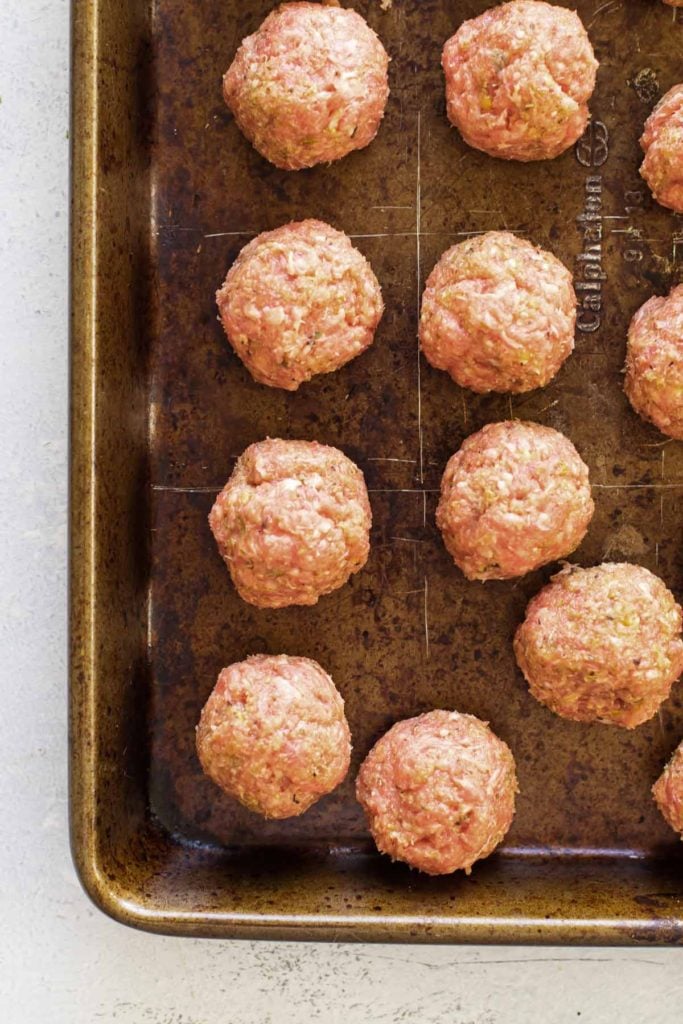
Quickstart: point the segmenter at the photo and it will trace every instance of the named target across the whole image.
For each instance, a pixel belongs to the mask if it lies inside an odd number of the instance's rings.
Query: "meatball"
[[[431,875],[447,874],[462,869],[469,874],[473,863],[488,856],[505,836],[513,820],[517,787],[514,758],[508,746],[491,731],[487,724],[468,714],[436,710],[418,717],[398,722],[376,743],[361,766],[356,785],[357,797],[366,814],[375,843],[381,852]]]
[[[350,733],[344,712],[344,702],[330,677],[315,661],[298,657],[257,655],[223,669],[201,715],[196,734],[197,751],[204,772],[222,789],[250,809],[268,818],[286,818],[302,814],[314,803],[341,783],[348,771],[351,751]]]
[[[626,365],[625,391],[635,411],[652,422],[664,433],[674,438],[683,439],[683,285],[678,285],[667,298],[653,297],[638,310],[631,322],[628,338]]]
[[[594,90],[598,64],[583,24],[575,12],[535,0],[514,0],[463,23],[445,45],[442,60],[445,75],[448,118],[468,144],[495,157],[525,161],[554,158],[570,147],[584,132],[589,116],[587,104]]]
[[[659,102],[646,122],[643,134],[640,141],[645,157],[639,172],[650,188],[657,202],[679,213],[683,213],[683,83],[671,88]]]
[[[683,671],[682,610],[661,580],[642,566],[624,563],[607,563],[591,568],[566,567],[529,603],[524,621],[517,630],[514,642],[515,655],[533,696],[557,714],[576,721],[597,722],[633,728],[650,719],[667,698],[673,683]]]
[[[285,3],[270,14],[254,34],[244,39],[223,81],[224,97],[243,133],[266,159],[283,170],[296,170],[342,158],[350,152],[366,147],[375,137],[384,114],[388,95],[388,55],[376,34],[356,11],[307,2]]]
[[[683,840],[683,741],[678,747],[659,778],[652,788],[655,801],[660,811],[667,822],[675,831],[680,833]]]
[[[457,384],[479,392],[524,392],[547,385],[574,348],[576,301],[571,274],[555,256],[507,232],[492,231],[453,246],[441,258],[429,277],[423,297],[420,324],[420,340],[423,353],[433,367],[447,371]]]
[[[523,421],[506,421],[488,425],[466,439],[460,449],[449,461],[443,476],[436,519],[448,551],[468,579],[505,579],[520,576],[572,552],[583,540],[594,511],[587,469],[570,440],[554,429]]]
[[[217,295],[220,316],[229,341],[257,382],[293,391],[316,374],[332,372],[360,354],[371,344],[384,308],[379,284],[368,262],[343,233],[320,221],[307,220],[289,224],[258,236],[242,250]]]
[[[229,481],[217,498],[209,517],[210,526],[239,595],[247,602],[260,608],[316,604],[320,597],[340,587],[366,564],[369,553],[369,534],[372,516],[363,474],[340,450],[314,442],[269,439],[249,446],[238,460]]]

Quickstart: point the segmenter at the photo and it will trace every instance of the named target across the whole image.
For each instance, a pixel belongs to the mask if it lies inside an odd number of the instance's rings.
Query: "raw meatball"
[[[431,875],[447,874],[462,869],[469,873],[474,862],[488,856],[501,841],[509,829],[514,815],[517,786],[514,758],[508,746],[491,731],[487,724],[468,714],[437,710],[396,724],[376,743],[361,766],[356,785],[357,797],[366,814],[375,843],[381,852]]]
[[[551,254],[509,233],[495,231],[457,244],[444,253],[428,279],[422,302],[420,333],[422,351],[430,364],[449,373],[458,384],[478,392],[524,392],[547,385],[573,349],[576,314],[576,300],[570,272]]]
[[[643,134],[640,141],[645,157],[639,172],[649,186],[657,202],[679,213],[683,213],[683,83],[671,88],[659,102],[646,122]]]
[[[667,298],[653,297],[640,308],[632,319],[629,331],[626,364],[625,391],[634,409],[642,416],[651,421],[664,433],[674,438],[683,439],[683,285],[678,285]]]
[[[584,132],[589,116],[587,104],[594,90],[598,63],[583,25],[576,12],[534,0],[514,0],[463,23],[445,45],[442,60],[446,81],[447,114],[468,144],[495,157],[527,161],[555,158],[575,143]]]
[[[369,144],[377,133],[388,98],[388,57],[381,41],[361,16],[352,10],[306,2],[295,2],[281,5],[267,17],[255,34],[244,39],[223,81],[224,98],[244,134],[264,157],[283,170],[295,170],[338,159]]]
[[[230,343],[256,380],[264,384],[293,391],[316,374],[332,372],[360,354],[371,344],[383,311],[380,286],[368,262],[343,233],[320,221],[307,220],[289,224],[258,236],[244,248],[230,270],[217,298],[221,319]]]
[[[488,425],[465,440],[461,448],[448,462],[441,484],[441,496],[436,516],[446,547],[458,566],[469,579],[505,579],[520,576],[572,552],[583,540],[594,511],[587,469],[573,445],[564,435],[548,427],[521,421],[507,421]]]
[[[683,741],[677,749],[652,789],[655,800],[660,811],[669,825],[683,837]]]
[[[202,711],[196,735],[197,750],[204,772],[222,789],[250,809],[269,818],[286,818],[302,814],[314,803],[341,783],[348,771],[351,748],[349,728],[344,713],[344,702],[330,677],[315,661],[298,657],[257,655],[223,669],[214,689]]]
[[[669,694],[672,685],[683,670],[683,642],[680,637],[682,612],[671,593],[660,579],[641,566],[623,563],[608,563],[592,568],[566,567],[529,603],[524,621],[516,632],[514,647],[518,663],[527,680],[532,694],[557,714],[576,721],[599,722],[633,728],[650,719]]]
[[[314,442],[269,439],[249,446],[238,460],[230,480],[217,498],[209,517],[210,526],[240,597],[254,606],[279,608],[291,605],[315,605],[320,597],[340,587],[365,565],[368,557],[371,511],[363,474],[340,450]]]

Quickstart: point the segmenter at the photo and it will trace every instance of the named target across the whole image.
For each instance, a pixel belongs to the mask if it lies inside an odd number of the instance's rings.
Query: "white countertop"
[[[464,947],[308,945],[168,939],[133,932],[106,919],[82,894],[71,863],[67,838],[66,726],[67,316],[68,0],[1,0],[0,11],[0,419],[2,510],[0,521],[0,622],[3,662],[3,704],[0,720],[2,839],[0,846],[3,940],[0,946],[0,1011],[5,1024],[255,1024],[300,1024],[304,1021],[351,1024],[494,1024],[586,1022],[590,1024],[673,1024],[683,1019],[683,950],[581,950]]]

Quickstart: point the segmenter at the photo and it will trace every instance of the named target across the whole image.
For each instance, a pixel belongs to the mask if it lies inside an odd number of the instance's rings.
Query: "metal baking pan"
[[[668,441],[631,412],[620,388],[627,324],[638,304],[683,276],[683,220],[654,205],[638,175],[638,132],[657,97],[683,76],[683,14],[652,0],[577,4],[602,64],[592,108],[595,122],[576,150],[540,166],[502,163],[467,148],[445,122],[440,47],[461,21],[484,10],[485,0],[397,0],[386,13],[377,0],[355,1],[392,53],[389,113],[374,144],[334,165],[288,175],[266,164],[242,138],[221,100],[220,79],[242,37],[260,24],[272,1],[74,0],[73,311],[72,316],[71,809],[74,856],[85,888],[103,911],[135,927],[186,935],[382,940],[540,943],[678,943],[683,941],[683,847],[660,819],[648,790],[683,731],[682,684],[655,720],[633,732],[563,722],[532,700],[514,663],[510,638],[526,604],[553,569],[513,582],[467,583],[453,566],[434,527],[436,495],[445,461],[467,435],[487,422],[511,416],[537,420],[568,433],[590,466],[598,512],[576,560],[629,559],[647,565],[683,597],[681,542],[683,445]],[[206,526],[210,504],[246,444],[269,435],[317,439],[340,446],[365,470],[374,510],[373,549],[367,568],[314,608],[259,612],[238,600]],[[416,318],[422,282],[442,251],[459,238],[503,225],[551,249],[575,271],[581,304],[576,352],[547,389],[524,397],[473,396],[417,359]],[[516,753],[521,789],[515,823],[499,853],[477,866],[471,877],[425,878],[374,853],[353,793],[354,772],[373,741],[394,721],[435,707],[456,708],[486,718]],[[313,380],[295,395],[255,385],[228,348],[216,318],[213,293],[241,246],[256,232],[313,215],[353,235],[383,284],[387,311],[373,348],[338,373]],[[345,696],[354,738],[353,770],[342,788],[297,820],[264,823],[225,798],[202,775],[192,745],[197,716],[222,666],[258,651],[313,656],[329,670]]]

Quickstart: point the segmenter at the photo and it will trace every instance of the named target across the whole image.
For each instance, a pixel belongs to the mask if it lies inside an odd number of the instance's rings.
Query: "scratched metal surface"
[[[390,104],[380,134],[372,146],[332,166],[288,174],[268,166],[243,139],[220,99],[220,80],[242,36],[255,29],[273,4],[157,0],[155,21],[157,97],[153,162],[157,315],[151,355],[152,590],[149,794],[153,813],[178,839],[236,848],[286,845],[367,849],[368,837],[352,792],[355,771],[372,743],[393,721],[436,707],[456,708],[487,718],[516,754],[521,790],[516,818],[502,851],[514,859],[530,853],[676,857],[675,842],[653,807],[648,789],[683,730],[683,688],[680,684],[658,718],[634,732],[567,723],[533,702],[514,663],[510,640],[527,601],[550,575],[551,568],[512,583],[467,583],[447,556],[433,522],[441,469],[466,436],[488,422],[513,416],[548,424],[570,435],[590,467],[598,511],[576,561],[588,565],[606,558],[635,560],[657,572],[683,598],[680,534],[683,490],[683,445],[668,441],[632,414],[620,388],[626,329],[636,307],[683,277],[683,221],[653,204],[638,176],[638,133],[655,99],[681,77],[683,15],[650,0],[577,4],[602,63],[592,109],[596,124],[578,149],[551,163],[527,166],[498,162],[467,148],[445,120],[440,58],[442,44],[461,22],[488,6],[482,1],[399,0],[385,13],[377,2],[356,2],[392,54]],[[269,435],[320,440],[343,448],[365,471],[373,507],[372,553],[366,569],[314,608],[259,612],[238,600],[205,523],[213,499],[246,444]],[[548,388],[525,397],[475,397],[417,358],[416,321],[423,281],[444,248],[471,234],[505,226],[550,249],[575,271],[582,306],[575,353]],[[320,217],[348,233],[369,259],[383,286],[387,312],[369,352],[334,375],[316,379],[293,394],[258,386],[232,354],[217,322],[213,294],[242,245],[255,233],[303,217]],[[345,698],[354,741],[353,767],[346,783],[299,820],[265,823],[222,795],[202,775],[194,753],[194,725],[221,666],[263,650],[315,657],[332,674]]]

